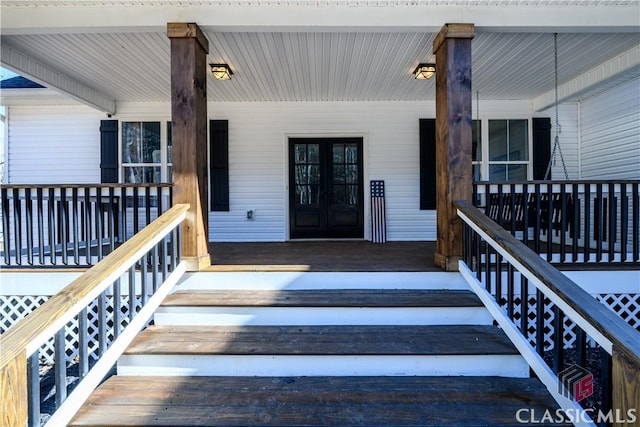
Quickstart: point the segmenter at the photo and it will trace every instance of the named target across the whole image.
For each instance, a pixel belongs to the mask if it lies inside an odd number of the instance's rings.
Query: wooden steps
[[[156,312],[155,319],[156,324],[186,325],[364,325],[491,324],[493,320],[476,295],[468,290],[402,289],[344,289],[250,290],[208,290],[196,289],[178,291],[168,296]]]
[[[544,388],[537,380],[493,377],[210,377],[140,377],[118,376],[110,379],[98,389],[75,417],[70,426],[234,426],[238,425],[291,426],[510,426],[517,425],[516,412],[527,407],[526,418],[533,411],[540,418],[544,411],[556,406]]]
[[[516,410],[523,409],[541,412],[558,408],[538,380],[529,378],[529,367],[502,331],[493,325],[492,317],[458,275],[447,273],[252,273],[209,273],[190,275],[169,295],[154,316],[154,325],[140,333],[118,361],[118,375],[105,382],[90,398],[71,425],[153,426],[220,425],[330,425],[334,426],[419,425],[424,426],[517,425]]]

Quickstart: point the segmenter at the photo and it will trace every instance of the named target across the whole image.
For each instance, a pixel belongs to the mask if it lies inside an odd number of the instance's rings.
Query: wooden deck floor
[[[379,244],[363,241],[306,241],[300,242],[250,243],[210,243],[209,247],[213,265],[207,270],[218,271],[340,271],[379,272],[383,271],[400,272],[441,271],[434,263],[435,242],[390,242]]]

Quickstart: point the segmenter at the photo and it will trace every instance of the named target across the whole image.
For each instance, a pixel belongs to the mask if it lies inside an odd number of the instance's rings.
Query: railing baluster
[[[601,370],[600,368],[601,400],[601,409],[604,413],[608,413],[612,408],[612,358],[610,354],[605,351],[602,347],[598,347],[600,354]]]
[[[107,315],[106,290],[99,295],[98,300],[98,332],[99,354],[101,357],[106,352],[107,348],[107,329],[108,325],[107,320]]]
[[[488,292],[492,294],[491,266],[491,254],[490,245],[485,243],[485,286]]]
[[[56,217],[59,215],[56,215],[56,211],[55,188],[49,188],[48,195],[48,240],[50,255],[50,261],[52,265],[57,265],[56,254],[56,242],[55,238],[56,234]]]
[[[524,336],[528,339],[529,335],[528,328],[529,318],[528,314],[529,310],[528,285],[528,279],[524,275],[520,275],[521,289],[520,288],[521,306],[521,330]]]
[[[479,281],[480,280],[482,279],[482,250],[481,252],[482,241],[478,238],[475,243],[476,261],[477,268],[476,275]]]
[[[516,223],[517,219],[516,210],[516,201],[515,184],[509,184],[510,194],[510,216],[511,230],[511,234],[515,236],[516,234]]]
[[[54,351],[55,355],[54,360],[55,365],[54,369],[55,381],[55,394],[56,408],[60,407],[66,398],[67,394],[66,373],[66,351],[65,347],[66,336],[65,327],[63,327],[55,334],[54,345],[55,349]]]
[[[529,228],[530,226],[529,221],[530,205],[528,184],[524,183],[523,186],[522,198],[523,226],[524,227],[523,232],[523,243],[528,246],[529,244]]]
[[[502,286],[502,263],[503,259],[501,254],[496,251],[495,253],[496,261],[496,286],[495,290],[496,300],[500,306],[502,304],[502,295],[503,291]]]
[[[104,256],[103,249],[104,225],[104,218],[103,207],[102,194],[101,187],[97,187],[96,191],[95,212],[96,224],[97,252],[98,261],[102,260]]]
[[[604,229],[603,212],[605,211],[604,206],[605,201],[603,197],[603,193],[602,184],[598,182],[596,189],[596,198],[594,202],[594,218],[595,222],[594,226],[596,234],[596,261],[601,263],[602,257],[602,241],[604,237]]]
[[[546,229],[547,235],[547,261],[552,263],[553,255],[553,184],[547,184],[546,187],[547,191],[546,196],[547,213],[546,217],[547,225]]]
[[[584,215],[585,219],[584,238],[584,262],[587,263],[590,261],[591,249],[591,192],[589,183],[584,183],[584,198],[585,202]]]
[[[128,224],[127,217],[128,206],[127,199],[127,190],[124,186],[121,189],[121,239],[120,243],[122,243],[128,239],[127,224]]]
[[[158,253],[158,245],[157,245],[153,247],[151,256],[152,278],[152,287],[153,293],[155,293],[158,287],[158,264],[159,260]]]
[[[60,217],[58,222],[60,227],[60,238],[61,248],[62,264],[67,266],[68,262],[68,249],[67,245],[68,241],[68,209],[66,195],[66,190],[63,186],[60,190],[60,200],[59,204],[60,208],[59,213]]]
[[[545,298],[543,292],[536,288],[536,349],[539,355],[543,356],[545,349],[544,319],[545,307]]]
[[[72,190],[72,224],[73,232],[72,230],[73,238],[73,256],[75,265],[80,265],[80,254],[79,245],[80,237],[79,228],[80,224],[78,212],[79,207],[78,202],[78,188],[74,187]]]
[[[135,264],[128,270],[129,292],[129,322],[131,322],[136,312],[137,303],[136,298],[136,291],[135,268]]]
[[[28,427],[40,427],[40,386],[39,363],[40,350],[38,348],[28,359],[27,365],[28,369],[27,373],[28,395]]]
[[[92,265],[91,244],[91,234],[92,229],[91,224],[91,207],[90,188],[86,187],[84,190],[84,212],[85,234],[85,253],[86,261],[87,265]]]
[[[608,236],[609,236],[608,255],[608,259],[610,263],[613,262],[615,254],[615,244],[617,240],[617,203],[618,197],[616,197],[615,186],[613,183],[609,183],[608,190],[609,196],[609,200],[608,227],[609,231]]]
[[[120,335],[122,319],[121,304],[122,297],[121,294],[121,280],[119,277],[113,284],[113,322],[113,326],[114,340]]]
[[[25,192],[25,215],[26,237],[26,241],[27,261],[29,265],[34,265],[33,229],[33,205],[31,197],[31,189],[26,187]]]
[[[45,256],[44,249],[45,243],[44,233],[45,229],[44,220],[44,204],[43,189],[39,187],[36,190],[36,210],[37,214],[38,234],[38,254],[40,266],[45,264]]]
[[[134,187],[133,190],[133,219],[134,225],[133,223],[134,234],[137,234],[139,230],[139,210],[138,187]]]
[[[627,187],[626,183],[622,183],[620,186],[621,222],[621,228],[620,226],[621,236],[620,242],[621,248],[621,262],[623,263],[627,262],[628,250],[627,246],[628,244],[628,211],[629,207],[628,200]]]
[[[564,364],[564,314],[560,308],[555,304],[553,308],[554,316],[553,324],[554,328],[554,334],[553,363],[552,367],[555,374],[557,374],[563,370]]]
[[[515,284],[514,277],[515,277],[513,265],[510,263],[508,263],[507,268],[507,311],[508,317],[512,320],[514,320],[514,314],[515,296],[514,298]]]
[[[541,197],[540,184],[536,182],[535,187],[535,205],[536,211],[534,232],[535,240],[535,252],[539,254],[541,253],[540,240],[541,242],[540,236],[542,228],[541,225]]]
[[[14,231],[15,255],[15,260],[17,265],[22,265],[22,213],[21,202],[18,188],[13,189],[13,199],[14,203],[13,210]]]
[[[141,285],[141,297],[143,306],[146,304],[148,296],[148,288],[147,271],[148,261],[146,255],[141,258],[140,263]]]
[[[565,184],[560,184],[561,191],[560,196],[561,207],[560,218],[561,227],[560,240],[560,262],[565,264],[566,256],[566,238],[568,230],[567,222],[567,197]]]
[[[633,225],[632,223],[633,246],[633,254],[632,258],[633,262],[638,262],[640,259],[640,191],[640,187],[638,183],[634,183],[632,187],[632,193],[633,191],[632,200],[632,217]]]
[[[587,360],[586,347],[587,344],[586,339],[586,334],[583,329],[576,325],[575,328],[575,332],[576,336],[575,340],[576,358],[575,363],[582,367],[586,367],[586,358]]]
[[[579,189],[578,184],[574,183],[572,186],[572,191],[573,209],[572,216],[573,218],[571,234],[572,238],[572,262],[577,264],[578,260],[578,244],[580,236],[580,206]]]
[[[2,199],[2,218],[3,228],[4,232],[2,237],[3,239],[3,243],[4,261],[6,265],[11,265],[11,259],[10,255],[11,251],[11,242],[9,230],[10,230],[10,205],[7,188],[2,187],[4,188],[0,188],[0,192]]]
[[[110,186],[108,188],[108,196],[107,219],[108,228],[109,248],[109,254],[115,249],[116,221],[116,213],[114,187]]]
[[[79,358],[78,361],[79,375],[82,379],[89,371],[89,349],[88,326],[88,315],[87,308],[83,308],[78,315],[78,354]]]
[[[146,186],[144,188],[145,210],[145,224],[149,224],[151,221],[151,202],[150,191],[150,187]]]

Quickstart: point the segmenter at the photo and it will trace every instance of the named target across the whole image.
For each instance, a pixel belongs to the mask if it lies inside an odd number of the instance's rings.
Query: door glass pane
[[[309,144],[308,147],[308,163],[317,164],[319,163],[319,145],[317,144]]]
[[[507,161],[507,120],[489,120],[489,161]]]
[[[515,161],[528,160],[528,120],[510,120],[509,123],[509,139],[508,137],[509,152],[508,161]]]
[[[346,150],[345,163],[353,164],[357,164],[358,160],[358,149],[357,144],[347,144],[346,146]]]
[[[344,165],[334,164],[333,167],[333,182],[336,183],[341,183],[339,184],[345,183],[345,167]]]
[[[304,205],[309,204],[310,199],[309,194],[310,196],[309,187],[305,185],[296,185],[296,203]]]
[[[308,177],[309,181],[308,182],[312,184],[319,184],[320,182],[320,169],[319,165],[309,165],[308,168]]]
[[[306,158],[307,158],[306,154],[307,148],[306,144],[296,144],[295,147],[295,163],[297,164],[301,164],[306,163]]]
[[[342,164],[345,162],[344,159],[344,144],[334,144],[333,147],[333,163],[336,164]]]
[[[351,165],[351,164],[346,166],[346,183],[351,184],[357,184],[358,182],[358,169],[357,165]]]
[[[298,184],[307,184],[308,182],[307,169],[306,165],[299,165],[295,166],[295,183]]]
[[[167,122],[167,161],[169,164],[172,163],[172,122]]]
[[[350,205],[358,205],[358,185],[348,185],[347,188],[347,203]]]

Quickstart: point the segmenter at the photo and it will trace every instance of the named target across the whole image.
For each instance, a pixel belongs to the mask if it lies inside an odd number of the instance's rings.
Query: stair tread
[[[124,353],[130,355],[329,355],[514,355],[519,353],[503,332],[493,325],[437,325],[415,326],[194,326],[154,325],[139,333]]]
[[[542,415],[546,409],[553,414],[557,406],[542,384],[536,379],[489,377],[164,377],[142,377],[114,376],[96,390],[76,415],[69,426],[134,426],[138,425],[205,426],[259,425],[265,426],[316,425],[348,426],[353,425],[475,426],[482,425],[498,426],[517,425],[516,412],[523,407]]]
[[[382,289],[328,289],[326,290],[286,290],[276,291],[254,290],[233,290],[229,291],[201,290],[192,290],[178,291],[166,297],[162,304],[163,307],[189,306],[193,307],[214,306],[240,306],[244,307],[257,306],[280,307],[479,307],[483,304],[473,292],[464,290],[420,290],[398,289],[390,290]]]

